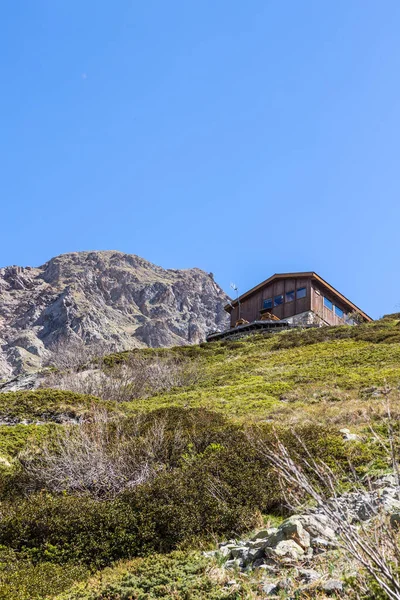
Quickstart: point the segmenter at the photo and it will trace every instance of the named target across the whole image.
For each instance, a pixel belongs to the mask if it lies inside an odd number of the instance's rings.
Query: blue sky
[[[212,272],[226,290],[234,280],[242,292],[275,272],[315,270],[374,317],[400,309],[399,247],[400,229],[400,5],[399,1],[353,0],[286,2],[267,0],[138,1],[16,0],[1,5],[0,34],[1,76],[0,115],[1,213],[0,264],[40,265],[56,254],[77,250],[115,249],[140,255],[167,268],[199,267]]]

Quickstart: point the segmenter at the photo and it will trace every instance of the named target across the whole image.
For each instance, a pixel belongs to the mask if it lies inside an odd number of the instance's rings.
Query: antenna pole
[[[238,320],[240,320],[241,316],[241,307],[238,290],[238,286],[234,283],[231,283],[230,286],[235,292],[236,290],[236,298],[238,306]]]

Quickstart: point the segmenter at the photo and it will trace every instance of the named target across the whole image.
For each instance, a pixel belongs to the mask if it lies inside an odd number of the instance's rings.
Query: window
[[[306,287],[302,287],[297,289],[297,299],[300,299],[306,297],[307,291]]]
[[[343,318],[344,314],[343,310],[341,310],[338,306],[337,308],[336,304],[334,308],[336,316],[340,317],[338,318]]]
[[[271,309],[272,307],[272,298],[268,298],[270,299],[264,299],[263,302],[263,309]]]
[[[333,304],[328,298],[324,297],[324,306],[330,310],[334,311],[333,310]]]
[[[283,294],[282,294],[274,297],[274,305],[275,307],[280,305],[283,304]]]
[[[295,292],[294,290],[292,291],[286,292],[285,299],[286,302],[291,302],[295,300]]]

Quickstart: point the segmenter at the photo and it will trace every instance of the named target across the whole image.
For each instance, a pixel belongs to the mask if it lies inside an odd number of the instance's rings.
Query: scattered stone
[[[330,520],[321,508],[314,508],[307,514],[294,515],[283,521],[278,528],[265,528],[255,532],[250,539],[237,541],[233,540],[220,544],[217,553],[229,559],[225,564],[225,568],[249,572],[257,568],[260,577],[275,578],[273,582],[265,580],[263,593],[269,598],[291,587],[290,578],[277,581],[277,576],[284,573],[285,565],[295,570],[299,593],[307,595],[317,589],[327,596],[339,594],[343,591],[343,582],[330,578],[324,583],[319,582],[324,575],[313,569],[304,567],[311,565],[312,557],[338,547],[339,524]],[[385,510],[389,514],[391,526],[400,528],[400,487],[395,476],[392,474],[368,483],[370,487],[349,492],[327,502],[331,510],[351,524],[369,520],[380,510]],[[209,551],[208,556],[215,555]]]
[[[400,528],[400,512],[395,512],[390,515],[390,524],[392,528]]]
[[[243,561],[239,559],[231,559],[233,560],[228,560],[225,564],[225,569],[240,569],[243,565]]]
[[[202,553],[204,557],[212,558],[216,556],[219,552],[217,550],[214,550],[210,551],[205,551]]]
[[[247,557],[246,559],[247,563],[253,563],[253,564],[258,560],[262,560],[265,553],[264,554],[265,546],[265,541],[263,545],[263,546],[259,548],[251,548],[248,550]]]
[[[392,474],[387,474],[372,483],[372,488],[375,489],[379,489],[383,487],[388,487],[397,488],[398,486],[397,478]]]
[[[275,533],[268,538],[267,545],[273,547],[283,540],[293,540],[305,550],[310,547],[310,534],[304,528],[300,521],[297,517],[291,517],[283,522]]]
[[[262,539],[258,539],[255,541],[249,541],[247,544],[247,546],[251,549],[263,549],[268,545],[268,541],[269,537]]]
[[[264,540],[266,538],[277,532],[278,528],[266,528],[258,531],[249,539],[252,541]]]
[[[223,557],[227,557],[231,555],[231,548],[228,547],[230,546],[220,546],[219,550],[219,554]]]
[[[242,547],[236,547],[231,549],[231,555],[233,559],[239,559],[244,562],[246,562],[247,556],[249,552],[248,548],[244,546],[240,546]]]
[[[336,548],[337,547],[336,543],[330,540],[324,539],[326,538],[316,537],[318,538],[313,538],[311,542],[311,546],[315,554],[320,554],[327,551],[327,550]]]
[[[307,583],[311,583],[321,578],[321,575],[316,571],[312,569],[299,569],[298,571],[299,577],[303,582]]]
[[[292,580],[289,578],[284,578],[286,579],[282,579],[278,582],[277,586],[279,590],[288,590],[291,588],[292,584]]]
[[[266,582],[263,586],[262,591],[268,596],[273,596],[279,593],[279,588],[276,583]]]
[[[349,429],[345,428],[341,429],[340,428],[340,433],[342,433],[344,441],[357,441],[361,440],[360,436],[356,435],[358,434],[351,433]]]
[[[259,567],[259,569],[265,572],[272,573],[270,574],[275,574],[278,572],[278,568],[276,566],[267,564],[261,564]]]
[[[222,547],[226,547],[231,549],[237,545],[235,541],[229,540],[231,541],[220,543],[219,545],[220,549]]]
[[[311,535],[311,539],[316,538],[325,538],[328,540],[334,540],[336,536],[332,525],[326,515],[320,514],[312,514],[308,515],[301,515],[296,517],[300,522],[303,526],[306,531]]]
[[[337,592],[341,592],[343,589],[343,585],[341,581],[333,579],[330,579],[324,583],[321,587],[322,591],[326,592],[328,594],[336,593]]]
[[[265,561],[264,558],[258,558],[254,560],[252,564],[253,568],[269,568],[269,565],[265,565]]]
[[[289,560],[297,560],[304,555],[304,551],[302,547],[293,540],[283,540],[278,543],[274,548],[268,547],[265,549],[266,555],[272,558],[284,559]]]

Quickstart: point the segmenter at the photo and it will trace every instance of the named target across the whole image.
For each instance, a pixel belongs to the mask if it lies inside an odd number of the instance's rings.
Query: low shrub
[[[64,495],[54,496],[47,493],[40,493],[14,503],[3,503],[2,508],[2,519],[0,523],[0,543],[18,552],[23,552],[35,564],[41,561],[56,563],[66,563],[71,562],[84,564],[100,568],[124,557],[133,556],[138,553],[137,517],[134,511],[125,503],[119,501],[99,502],[90,498]]]
[[[32,559],[59,562],[74,560],[96,567],[107,565],[118,559],[156,551],[166,552],[200,537],[237,536],[256,525],[260,514],[284,511],[284,500],[274,473],[260,448],[274,444],[275,432],[271,425],[246,428],[231,423],[218,414],[203,410],[189,410],[172,408],[148,414],[141,419],[128,418],[124,422],[124,437],[112,437],[117,424],[109,423],[111,433],[107,439],[111,456],[146,456],[157,465],[153,476],[145,483],[126,489],[114,497],[98,495],[98,489],[92,486],[80,490],[81,495],[36,493],[18,501],[2,503],[3,518],[0,524],[0,543],[19,551],[27,550]],[[294,454],[301,455],[304,451],[303,442],[313,454],[326,462],[344,478],[351,471],[348,463],[349,449],[338,434],[324,427],[309,424],[292,431],[281,427],[278,433]],[[148,433],[159,423],[163,424],[161,433],[154,438]],[[85,455],[90,466],[91,447],[85,447]],[[361,454],[360,462],[365,461],[365,455]],[[42,482],[51,482],[42,475]],[[126,478],[130,476],[127,462]]]
[[[172,600],[237,600],[255,598],[256,594],[249,596],[249,586],[244,584],[227,587],[223,585],[229,580],[229,572],[219,569],[214,565],[210,568],[210,560],[195,553],[174,552],[168,555],[154,555],[126,563],[122,563],[114,568],[103,571],[84,584],[78,584],[57,598],[57,600]]]
[[[362,342],[381,343],[400,343],[400,328],[398,327],[397,314],[385,316],[383,319],[370,323],[353,326],[349,325],[345,325],[334,327],[329,327],[313,328],[306,330],[297,330],[286,332],[282,335],[276,337],[272,346],[272,350],[278,350],[305,346],[328,341],[350,339]]]
[[[106,401],[125,402],[140,398],[145,398],[159,394],[168,392],[173,389],[190,387],[199,380],[201,371],[194,361],[172,352],[154,351],[137,351],[118,354],[99,359],[93,364],[78,370],[74,368],[61,372],[54,372],[45,379],[45,386],[81,393],[98,397]]]
[[[103,403],[96,397],[63,390],[53,389],[36,390],[0,393],[0,417],[10,422],[22,420],[35,421],[47,421],[69,419],[75,419],[83,415],[94,406],[108,406]]]
[[[0,600],[42,600],[59,594],[70,587],[75,583],[88,577],[90,573],[85,567],[71,563],[67,565],[59,565],[46,561],[35,564],[22,555],[5,548],[0,548]]]

